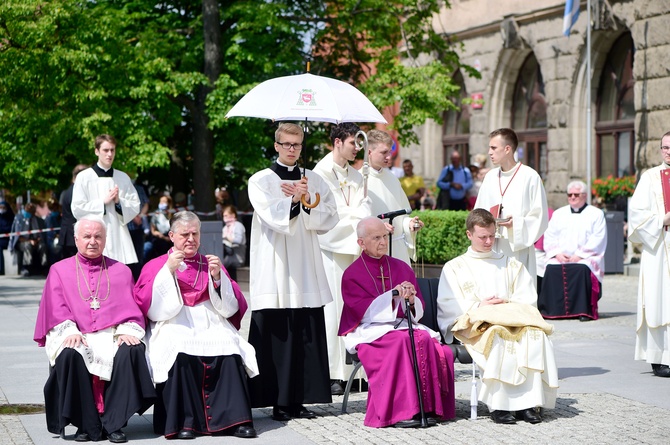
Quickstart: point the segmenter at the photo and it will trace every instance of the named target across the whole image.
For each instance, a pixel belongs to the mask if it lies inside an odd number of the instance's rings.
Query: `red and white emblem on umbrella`
[[[299,98],[296,105],[302,106],[304,105],[315,106],[317,105],[314,99],[316,94],[312,89],[303,89],[298,92]]]

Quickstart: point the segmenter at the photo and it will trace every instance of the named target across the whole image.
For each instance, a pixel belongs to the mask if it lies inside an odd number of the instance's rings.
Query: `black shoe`
[[[81,431],[81,429],[77,429],[77,430],[74,436],[74,441],[79,442],[87,442],[91,440],[89,436],[86,432]]]
[[[437,424],[437,420],[433,418],[428,415],[426,415],[427,426],[429,427],[436,426]],[[418,420],[421,427],[421,418],[420,414],[418,414],[413,417],[413,420]]]
[[[305,406],[301,405],[294,409],[294,417],[298,418],[309,419],[313,419],[317,417],[316,413],[307,409]]]
[[[253,438],[257,437],[257,433],[252,424],[242,424],[244,425],[240,425],[235,429],[234,434],[235,437],[244,438]]]
[[[411,419],[400,421],[392,425],[396,428],[418,428],[421,424],[420,420],[417,420],[413,418]]]
[[[660,377],[670,377],[670,366],[661,364],[651,364],[653,372],[654,375]]]
[[[289,408],[285,407],[274,406],[273,408],[272,419],[278,421],[287,421],[292,419],[293,417],[289,412]]]
[[[534,408],[529,408],[524,410],[518,411],[516,413],[516,419],[521,420],[533,424],[541,423],[543,418],[539,415]]]
[[[343,395],[344,393],[344,389],[343,382],[339,380],[331,380],[331,384],[330,387],[331,391],[331,395]]]
[[[491,417],[495,423],[500,424],[515,424],[516,420],[509,411],[497,410],[491,411]]]
[[[580,316],[579,319],[580,322],[587,322],[592,320],[593,319],[587,316]]]
[[[193,431],[184,429],[179,432],[176,436],[177,439],[186,440],[195,439],[195,434]]]
[[[125,434],[120,430],[111,433],[109,433],[107,437],[110,442],[115,443],[123,443],[127,442],[127,438]]]

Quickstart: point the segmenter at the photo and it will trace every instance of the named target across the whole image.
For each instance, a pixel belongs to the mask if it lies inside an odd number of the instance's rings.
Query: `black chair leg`
[[[347,382],[344,393],[341,414],[346,414],[348,400],[352,385],[356,375],[362,365],[361,361],[356,361],[355,366]]]

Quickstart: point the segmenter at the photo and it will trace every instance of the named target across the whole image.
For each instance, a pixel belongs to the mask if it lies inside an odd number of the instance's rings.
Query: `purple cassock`
[[[364,424],[371,427],[384,427],[415,417],[420,412],[412,359],[412,347],[406,327],[395,328],[404,314],[400,307],[389,319],[382,319],[368,312],[371,304],[382,295],[389,296],[388,292],[404,281],[412,283],[416,289],[418,299],[423,302],[414,273],[410,267],[402,261],[385,255],[378,259],[364,253],[343,273],[342,283],[343,309],[339,331],[340,336],[352,335],[361,340],[355,347],[369,380],[369,388],[366,413]],[[455,405],[453,355],[449,347],[441,344],[434,337],[438,335],[422,325],[415,326],[414,337],[425,412],[441,419],[452,419],[455,415]]]

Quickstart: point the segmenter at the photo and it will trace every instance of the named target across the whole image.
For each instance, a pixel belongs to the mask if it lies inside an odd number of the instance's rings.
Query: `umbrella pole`
[[[364,161],[362,169],[362,175],[364,180],[363,184],[364,188],[364,197],[367,197],[368,193],[368,187],[369,165],[368,156],[369,158],[368,147],[368,141],[366,133],[359,129],[355,136],[355,143],[359,151],[360,150],[364,150]]]
[[[307,121],[306,119],[303,128],[304,135],[303,142],[303,178],[306,178],[307,162],[308,159],[307,154],[307,146],[305,142],[307,133],[308,133]],[[301,202],[303,206],[310,209],[315,208],[319,204],[320,200],[320,195],[317,191],[315,194],[315,199],[313,203],[307,202],[304,195],[301,198]]]

